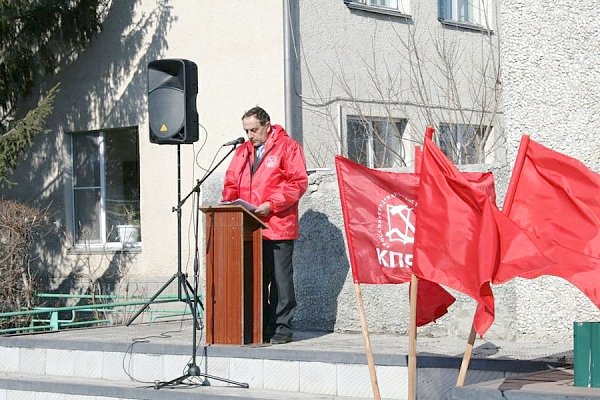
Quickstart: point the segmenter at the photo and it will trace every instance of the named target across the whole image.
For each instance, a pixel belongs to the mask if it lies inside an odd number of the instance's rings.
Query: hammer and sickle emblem
[[[411,214],[413,209],[405,205],[399,205],[395,206],[387,205],[388,223],[389,229],[385,234],[390,242],[395,241],[400,241],[405,244],[410,243],[414,243],[415,228],[414,224],[410,221]]]

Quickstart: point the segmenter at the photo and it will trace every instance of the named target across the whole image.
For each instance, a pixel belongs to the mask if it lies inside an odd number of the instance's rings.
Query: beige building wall
[[[49,208],[55,233],[39,240],[38,249],[45,288],[64,292],[77,291],[98,279],[110,280],[112,288],[122,293],[126,290],[117,288],[130,280],[136,282],[127,289],[130,294],[141,290],[139,284],[151,283],[150,291],[167,281],[177,270],[177,215],[171,209],[177,205],[177,145],[157,145],[149,142],[147,98],[147,66],[150,61],[169,58],[189,59],[197,64],[199,78],[197,104],[200,125],[200,138],[195,144],[180,145],[181,197],[186,196],[208,169],[226,155],[229,148],[221,148],[223,143],[244,135],[241,125],[241,114],[257,104],[268,110],[276,123],[284,120],[283,37],[282,2],[277,0],[188,1],[114,0],[109,8],[103,30],[72,64],[40,84],[36,93],[21,107],[26,110],[34,106],[40,96],[56,83],[61,82],[61,90],[55,101],[54,112],[47,125],[48,132],[40,136],[15,173],[14,179],[21,184],[1,195]],[[125,252],[101,247],[74,248],[71,238],[72,210],[72,171],[69,133],[128,126],[139,127],[142,246]],[[191,274],[194,249],[192,211],[195,202],[190,198],[182,209],[182,231],[183,269]],[[219,168],[222,173],[230,161],[230,156]]]
[[[201,126],[199,142],[180,146],[181,158],[181,193],[184,198],[206,172],[226,155],[230,147],[223,148],[221,144],[244,135],[241,124],[241,114],[255,105],[264,106],[275,122],[284,120],[283,61],[283,27],[281,2],[276,0],[247,1],[239,0],[230,2],[214,1],[193,2],[181,0],[170,2],[177,17],[165,39],[167,46],[160,58],[186,58],[198,64],[198,86],[197,107]],[[170,209],[177,204],[177,145],[154,145],[148,141],[147,117],[143,119],[141,126],[140,156],[141,160],[141,206],[143,234],[143,248],[136,274],[141,278],[167,276],[176,271],[177,249],[177,236],[176,215]],[[192,213],[193,201],[191,197],[182,209],[184,264],[191,266],[194,244],[190,236],[193,232]],[[155,2],[143,2],[149,12]],[[231,156],[220,166],[219,171],[224,171]]]
[[[62,292],[77,291],[99,279],[111,280],[115,292],[122,294],[130,280],[129,294],[146,290],[150,294],[177,272],[177,217],[171,208],[177,205],[177,146],[149,143],[147,105],[147,64],[154,59],[185,58],[197,63],[199,72],[197,105],[201,127],[199,142],[181,146],[181,194],[185,197],[209,167],[228,152],[221,144],[243,135],[240,119],[242,112],[257,104],[267,109],[275,123],[284,123],[283,4],[278,0],[189,1],[115,0],[109,9],[104,30],[73,63],[43,83],[22,108],[27,111],[49,87],[60,81],[61,87],[46,133],[38,137],[12,178],[20,184],[0,194],[5,198],[14,198],[49,208],[54,234],[39,239],[37,252],[47,288]],[[593,169],[598,170],[598,96],[598,55],[590,44],[598,42],[595,2],[588,0],[577,4],[582,20],[573,19],[572,6],[538,1],[504,0],[501,10],[504,121],[506,141],[495,141],[508,156],[493,160],[498,191],[503,197],[521,132],[526,131],[543,144],[582,160]],[[376,54],[396,77],[407,65],[395,61],[399,54],[388,46],[422,23],[424,37],[442,32],[435,18],[435,2],[413,2],[414,23],[349,10],[342,1],[302,0],[296,4],[302,36],[297,36],[296,88],[302,96],[301,132],[311,167],[332,166],[332,155],[340,150],[343,138],[344,117],[353,111],[337,77],[344,76],[356,95],[369,99],[376,93],[363,65],[373,54],[372,41],[375,36],[381,45]],[[140,133],[142,248],[124,252],[100,248],[73,250],[69,232],[72,221],[71,176],[69,133],[137,125]],[[296,321],[302,328],[356,330],[359,326],[347,259],[336,182],[333,173],[311,174],[309,191],[301,201],[301,234],[294,257],[299,306]],[[596,319],[599,311],[581,293],[560,279],[547,277],[531,281],[520,280],[495,288],[497,317],[488,338],[569,340],[573,320]],[[365,297],[373,332],[407,332],[407,285],[365,288]],[[422,332],[432,335],[467,336],[474,309],[473,301],[462,296],[448,315]],[[182,209],[182,259],[184,272],[193,273],[193,198]],[[409,118],[409,134],[419,138],[425,123],[415,106],[396,107],[394,117]],[[203,202],[218,201],[226,161],[202,189]],[[475,56],[481,53],[482,41],[469,43],[478,33],[446,29],[453,42],[468,46]],[[382,115],[387,111],[378,104],[366,104],[365,112]],[[410,82],[399,80],[399,86],[412,102]],[[448,105],[441,94],[434,104],[440,109]]]

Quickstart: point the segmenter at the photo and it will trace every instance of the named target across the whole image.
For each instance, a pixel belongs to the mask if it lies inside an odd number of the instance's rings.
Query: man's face
[[[260,124],[259,120],[254,116],[243,118],[243,128],[248,136],[248,140],[252,142],[253,146],[257,147],[265,143],[267,139],[269,133],[271,129],[271,125],[267,122],[264,126]]]

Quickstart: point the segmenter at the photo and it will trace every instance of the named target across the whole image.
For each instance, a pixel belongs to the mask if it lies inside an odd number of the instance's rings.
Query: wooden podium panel
[[[206,322],[206,342],[210,344],[255,344],[262,343],[262,327],[263,323],[262,308],[262,228],[266,228],[265,224],[253,214],[239,205],[220,205],[199,208],[206,215],[206,296],[205,300]]]

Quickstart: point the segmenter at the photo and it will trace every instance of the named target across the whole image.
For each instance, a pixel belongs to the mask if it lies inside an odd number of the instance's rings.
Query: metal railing
[[[57,331],[63,328],[69,328],[113,324],[114,320],[106,317],[114,313],[116,309],[122,308],[123,316],[128,307],[145,305],[149,299],[138,297],[129,297],[110,295],[93,295],[46,293],[41,293],[36,296],[42,298],[95,300],[101,300],[107,302],[82,305],[53,307],[39,306],[32,309],[0,313],[0,321],[31,317],[27,326],[19,326],[0,329],[0,334],[7,334],[30,333],[38,331]],[[150,321],[168,317],[177,316],[192,315],[189,306],[178,310],[172,309],[153,309],[149,307],[143,312],[150,317]],[[176,294],[171,295],[162,295],[153,300],[152,304],[168,303],[180,300]],[[113,300],[133,299],[125,301],[115,301]]]

